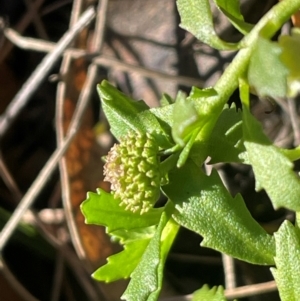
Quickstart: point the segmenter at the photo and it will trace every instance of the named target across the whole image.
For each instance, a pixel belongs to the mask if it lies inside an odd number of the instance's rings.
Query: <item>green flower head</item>
[[[115,144],[108,153],[104,167],[104,180],[110,182],[114,197],[121,199],[121,205],[126,206],[126,210],[143,213],[147,212],[156,202],[159,196],[160,192],[161,177],[159,167],[158,146],[154,138],[148,133],[144,134],[131,132],[122,139],[119,144]]]

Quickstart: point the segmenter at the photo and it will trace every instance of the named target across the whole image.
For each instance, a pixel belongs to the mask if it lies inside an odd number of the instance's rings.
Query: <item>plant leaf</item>
[[[189,100],[194,102],[194,104],[199,116],[199,134],[196,140],[204,142],[209,139],[212,130],[223,109],[223,105],[219,102],[215,100],[218,95],[215,89],[213,88],[200,89],[195,87],[193,87],[191,92],[188,98]]]
[[[285,155],[290,161],[295,161],[300,159],[300,146],[297,147],[293,149],[286,149],[280,148],[281,153]]]
[[[112,282],[121,279],[125,279],[129,277],[138,264],[145,250],[149,243],[150,239],[145,239],[141,240],[138,240],[128,243],[124,246],[124,250],[118,253],[111,256],[107,258],[107,264],[106,264],[95,271],[92,275],[95,279],[99,281]]]
[[[174,143],[171,138],[171,129],[173,122],[173,114],[174,104],[169,104],[171,105],[165,105],[161,107],[151,108],[150,111],[156,118],[159,123],[161,128],[161,132],[152,132],[152,134],[156,140],[159,146],[165,149],[171,148],[174,144]],[[163,132],[163,134],[160,133]]]
[[[181,97],[176,100],[173,111],[173,119],[172,134],[174,141],[178,144],[183,147],[185,146],[187,137],[189,137],[194,130],[198,127],[199,120],[199,116],[195,108],[194,103],[191,99],[185,97]]]
[[[274,242],[271,236],[267,234],[263,228],[253,219],[246,207],[241,196],[232,197],[224,186],[216,171],[214,171],[210,176],[206,176],[190,159],[181,169],[174,169],[169,174],[169,184],[163,187],[163,191],[175,204],[176,211],[173,215],[174,220],[179,224],[203,236],[204,239],[201,245],[226,253],[236,258],[256,264],[273,264],[273,259],[275,252]]]
[[[230,107],[232,108],[225,107],[222,112],[209,138],[208,142],[207,155],[211,157],[210,163],[225,162],[241,162],[241,158],[242,154],[245,150],[242,139],[243,135],[242,122],[242,114],[240,110],[237,112],[235,106]]]
[[[109,282],[124,278],[128,278],[139,263],[144,252],[152,238],[156,232],[156,226],[160,221],[163,209],[151,209],[142,216],[126,210],[119,205],[120,201],[115,199],[112,195],[98,188],[97,193],[88,192],[87,199],[81,204],[81,209],[86,219],[86,223],[91,224],[102,225],[106,227],[106,232],[122,244],[125,244],[123,251],[109,257],[107,264],[97,269],[93,275],[96,280]]]
[[[244,18],[240,11],[240,1],[238,0],[230,0],[232,1],[224,0],[214,0],[217,6],[226,16],[235,28],[241,32],[241,33],[245,34],[249,33],[254,26],[244,21]]]
[[[210,119],[208,114],[212,113],[210,109],[211,105],[207,99],[212,96],[216,96],[216,91],[212,88],[200,89],[193,86],[191,93],[187,98],[183,97],[177,98],[174,106],[173,113],[173,118],[172,133],[174,141],[178,143],[179,145],[184,146],[187,142],[195,130],[200,130]]]
[[[282,48],[282,52],[280,58],[288,70],[288,77],[287,79],[289,94],[290,97],[295,97],[300,90],[300,63],[299,59],[300,39],[300,31],[298,28],[294,28],[291,36],[283,35],[279,37],[279,44]]]
[[[300,236],[299,229],[294,227],[289,221],[285,221],[280,227],[278,231],[274,234],[275,238],[276,248],[276,256],[275,258],[276,268],[272,268],[271,270],[276,281],[281,299],[283,301],[295,301],[299,300],[300,292],[299,280],[300,278]]]
[[[151,239],[153,236],[155,232],[157,224],[149,227],[131,229],[129,230],[125,229],[121,229],[110,232],[108,233],[111,235],[111,239],[115,242],[118,242],[123,245],[138,240],[147,239]]]
[[[101,84],[97,86],[98,93],[102,102],[103,109],[110,125],[112,134],[118,139],[127,135],[129,131],[133,131],[145,133],[148,132],[164,132],[155,116],[151,112],[145,102],[141,101],[135,101],[130,98],[121,92],[106,81],[104,80]]]
[[[278,43],[272,42],[268,40],[261,37],[258,37],[255,49],[251,57],[248,72],[248,80],[251,87],[254,88],[257,94],[262,97],[285,97],[287,93],[287,80],[286,80],[288,73],[287,69],[280,59],[281,49]]]
[[[161,107],[172,104],[174,103],[174,99],[169,95],[167,93],[163,93],[163,94],[160,100],[160,105]]]
[[[150,111],[153,115],[155,115],[159,122],[161,122],[165,127],[166,131],[171,132],[171,128],[173,123],[173,114],[174,104],[168,104],[170,105],[165,105],[161,107],[159,107],[151,108]]]
[[[129,285],[124,293],[121,298],[122,300],[133,301],[139,300],[140,301],[156,301],[160,292],[163,278],[162,271],[164,265],[164,261],[161,257],[161,239],[162,233],[167,223],[168,218],[165,212],[161,215],[161,219],[156,231],[153,237],[149,243],[138,265],[131,275],[131,279]]]
[[[81,204],[81,208],[82,212],[85,217],[85,223],[90,224],[102,225],[107,227],[107,233],[112,233],[117,230],[124,229],[128,230],[140,228],[146,228],[159,223],[160,218],[163,209],[151,209],[146,213],[142,215],[126,210],[119,205],[121,201],[114,199],[112,194],[108,193],[101,189],[97,189],[97,193],[89,192],[87,195],[87,199]]]
[[[200,166],[202,164],[201,160],[207,158],[202,154],[199,153],[198,159],[196,154],[199,144],[205,144],[209,138],[210,135],[206,134],[211,131],[222,109],[220,111],[216,110],[215,103],[212,103],[210,97],[217,95],[217,92],[212,88],[201,89],[193,87],[189,97],[185,100],[186,106],[182,103],[178,105],[177,114],[174,113],[173,133],[174,139],[179,139],[186,144],[185,145],[179,157],[177,165],[179,167],[183,166],[189,155],[193,156]],[[185,116],[181,113],[187,110],[187,112]],[[190,154],[190,153],[194,148],[194,153]]]
[[[215,287],[209,288],[208,285],[204,285],[202,288],[194,292],[193,295],[192,301],[225,301],[227,300],[224,295],[224,290],[222,286]]]
[[[212,14],[210,5],[208,0],[177,0],[177,5],[178,9],[181,19],[181,27],[192,33],[198,39],[214,48],[222,50],[235,50],[238,48],[238,44],[228,43],[220,39],[217,35],[214,29]]]
[[[282,207],[297,211],[300,211],[300,182],[298,177],[293,170],[293,163],[284,155],[282,151],[272,144],[263,132],[261,125],[251,114],[245,105],[243,108],[243,120],[244,142],[247,152],[249,163],[252,165],[256,181],[256,189],[262,188],[265,189],[271,200],[275,209]]]

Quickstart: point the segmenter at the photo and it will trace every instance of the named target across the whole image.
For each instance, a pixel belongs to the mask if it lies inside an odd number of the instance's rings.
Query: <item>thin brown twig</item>
[[[89,300],[94,301],[99,301],[99,297],[94,287],[90,281],[90,275],[88,274],[82,261],[78,259],[77,255],[74,252],[66,243],[66,242],[57,238],[51,233],[47,229],[41,221],[38,215],[34,213],[36,223],[39,229],[49,243],[62,254],[65,260],[72,269],[73,272],[78,281],[81,285],[88,296]]]
[[[78,118],[78,114],[74,116],[72,126],[69,132],[60,148],[57,148],[45,165],[23,198],[20,202],[18,206],[9,220],[5,225],[0,233],[0,252],[1,252],[16,228],[25,213],[32,204],[39,193],[43,188],[47,182],[50,176],[53,172],[61,157],[64,154],[75,135],[77,128],[77,124],[79,124]],[[81,106],[82,109],[82,103]]]
[[[69,183],[69,179],[66,162],[63,158],[60,163],[60,167],[61,181],[63,189],[63,199],[66,216],[68,220],[69,231],[70,231],[73,244],[77,252],[78,256],[82,259],[86,259],[86,255],[79,237],[76,225],[74,220],[71,199],[71,192]],[[97,10],[98,14],[96,21],[96,26],[94,35],[94,39],[92,42],[92,47],[94,51],[100,52],[102,47],[104,34],[108,1],[106,0],[99,1],[99,6]],[[63,102],[66,97],[67,83],[65,82],[60,82],[57,91],[57,104],[56,123],[58,144],[59,146],[64,136],[63,121]],[[97,65],[90,65],[87,72],[87,77],[83,86],[83,88],[79,96],[79,101],[89,102],[90,96],[94,86],[98,67]],[[60,72],[66,76],[68,74],[72,57],[70,53],[65,54],[62,64]],[[104,296],[102,296],[103,300]]]
[[[49,14],[56,10],[57,10],[62,7],[68,4],[72,3],[72,0],[58,0],[57,2],[51,3],[42,10],[41,13],[42,16]]]
[[[39,9],[42,5],[44,1],[45,0],[36,0],[32,6],[30,6],[30,8],[24,15],[20,22],[15,26],[15,30],[21,33],[23,32],[30,23],[36,14]],[[14,46],[13,44],[7,41],[1,50],[0,55],[0,63],[3,62],[8,55],[11,51]]]
[[[241,298],[248,297],[275,291],[277,290],[277,286],[275,281],[268,281],[270,282],[266,282],[257,284],[248,285],[240,287],[237,287],[233,289],[227,290],[225,290],[225,297],[229,298],[230,299]]]
[[[18,32],[11,28],[8,27],[4,29],[4,31],[5,37],[15,45],[20,48],[22,49],[41,52],[47,52],[45,53],[51,52],[55,49],[56,45],[56,43],[43,40],[34,38],[26,37],[24,37],[18,33]],[[71,54],[74,59],[89,55],[85,50],[81,49],[67,48],[62,54],[62,55],[67,54]]]
[[[83,28],[87,25],[94,19],[95,15],[95,11],[93,7],[89,7],[84,13],[79,20],[70,30],[66,32],[57,44],[55,49],[46,56],[30,76],[19,91],[14,98],[10,103],[6,109],[5,113],[1,116],[0,123],[0,140],[6,132],[10,125],[13,121],[18,115],[26,104],[39,85],[44,79],[48,72],[52,68],[54,63],[57,61],[64,50],[70,44],[74,38],[80,31]]]
[[[67,48],[74,38],[79,32],[83,28],[92,21],[95,16],[95,11],[93,7],[89,7],[85,12],[77,23],[70,30],[65,33],[61,39],[57,44],[54,50],[47,55],[46,56],[33,72],[27,80],[14,98],[10,103],[6,109],[5,113],[1,116],[0,123],[0,139],[1,139],[9,127],[12,121],[16,118],[39,85],[47,75],[48,71],[52,68],[53,65],[58,59],[63,52],[65,48]]]
[[[288,98],[287,101],[289,112],[289,114],[293,131],[294,137],[294,146],[299,146],[300,142],[300,133],[299,118],[296,107],[295,99],[291,98]]]
[[[61,256],[67,262],[74,272],[85,291],[91,300],[98,300],[98,297],[95,291],[86,278],[90,276],[83,271],[82,262],[78,260],[71,250],[67,249],[64,240],[57,239],[45,226],[45,224],[62,223],[65,219],[62,209],[45,209],[38,213],[31,210],[25,212],[23,220],[26,222],[37,226],[38,230],[42,233],[44,238],[59,252],[58,256],[60,257],[59,262],[57,262],[57,272],[54,276],[54,286],[52,291],[56,292],[56,296],[53,292],[53,301],[56,298],[61,278]],[[20,296],[24,296],[27,301],[33,301],[37,300],[28,292],[25,292],[26,290],[16,278],[11,276],[12,274],[6,264],[2,270],[2,271],[7,279],[19,294]],[[12,194],[16,200],[21,199],[20,195],[21,195],[20,191],[9,171],[3,162],[1,161],[6,170],[2,175],[4,182],[11,182],[12,189],[11,190]],[[3,258],[1,263],[0,261],[0,270],[5,263]]]
[[[39,193],[55,169],[58,162],[67,149],[70,143],[74,137],[80,125],[81,121],[81,117],[86,107],[87,103],[83,100],[79,101],[73,116],[68,132],[64,141],[60,147],[54,152],[29,189],[14,212],[11,218],[5,225],[0,234],[0,253],[17,226],[23,215],[32,204]],[[92,12],[90,9],[87,11]],[[89,16],[90,18],[93,16]]]
[[[85,252],[82,246],[77,230],[77,228],[74,222],[72,204],[70,199],[71,193],[68,173],[67,170],[66,161],[63,157],[59,163],[61,179],[62,191],[62,195],[66,217],[68,220],[68,225],[73,244],[80,259],[85,258]],[[64,114],[63,105],[67,95],[67,81],[62,81],[58,83],[57,94],[56,117],[56,123],[58,146],[62,143],[65,134],[63,126]],[[79,97],[78,102],[82,102],[89,103],[89,94],[92,89],[91,85],[91,81],[96,79],[88,77],[84,84],[83,89]],[[71,63],[73,56],[66,52],[61,66],[60,73],[64,75],[64,79],[67,78],[70,71]],[[97,10],[96,28],[97,30],[97,25],[105,20],[102,16],[104,10],[104,14],[106,17],[106,9],[104,6],[107,1],[100,1],[100,15]],[[104,300],[104,297],[100,287],[97,287],[98,300]],[[87,261],[84,261],[86,270],[90,272],[92,270]],[[102,32],[96,32],[94,35],[103,36]],[[79,3],[74,3],[79,11],[80,8]],[[76,20],[76,13],[74,13],[74,20]]]
[[[57,138],[57,143],[59,147],[63,142],[65,135],[63,127],[64,119],[64,102],[66,98],[67,92],[67,84],[65,80],[58,82],[56,97],[56,115],[55,119]],[[64,201],[64,208],[66,216],[70,221],[69,221],[68,225],[71,237],[77,253],[80,259],[85,258],[85,253],[79,240],[78,239],[77,230],[73,222],[72,213],[72,209],[68,203]],[[59,167],[60,173],[62,192],[62,199],[64,200],[69,199],[71,194],[69,181],[68,176],[66,161],[64,157],[60,158]],[[64,79],[66,78],[70,69],[73,57],[69,53],[65,53],[62,61],[60,69],[60,73],[64,75]],[[83,5],[82,0],[74,0],[73,5],[72,12],[70,22],[70,26],[75,23],[79,15]],[[84,100],[87,107],[88,102]]]
[[[68,221],[68,226],[71,238],[79,258],[86,259],[86,255],[79,236],[77,227],[74,219],[71,198],[71,189],[69,180],[69,176],[66,163],[66,159],[62,158],[59,165],[61,178],[62,190],[62,195],[66,217]],[[64,75],[64,81],[59,82],[57,90],[56,119],[56,124],[58,147],[62,142],[65,134],[65,130],[63,126],[64,122],[64,101],[67,97],[67,91],[68,87],[67,79],[70,71],[71,63],[73,57],[70,53],[66,52],[63,59],[60,71],[60,73]],[[105,0],[100,1],[98,6],[94,37],[92,44],[93,51],[100,52],[103,43],[104,31],[106,19],[108,1]],[[98,66],[90,65],[87,72],[87,77],[84,82],[82,90],[78,98],[79,102],[89,103],[90,95],[93,90],[97,73]],[[97,286],[97,291],[101,300],[105,299],[100,286]],[[84,259],[86,271],[90,272],[92,268],[87,260]]]
[[[65,50],[64,54],[69,54],[74,58],[78,58],[82,57],[93,58],[93,63],[109,68],[115,68],[121,71],[128,72],[136,72],[143,76],[147,78],[151,78],[155,79],[166,80],[179,84],[189,86],[197,86],[202,87],[204,83],[201,79],[184,76],[181,76],[170,74],[156,70],[151,69],[140,66],[127,63],[115,58],[101,54],[98,52],[88,52],[82,49],[69,48]],[[6,28],[4,32],[7,38],[20,48],[25,49],[36,51],[45,52],[49,52],[53,50],[55,46],[55,43],[45,41],[37,39],[23,37],[13,30],[14,29]]]
[[[64,187],[66,190],[63,195],[64,206],[66,210],[66,215],[68,219],[70,232],[74,246],[78,253],[81,258],[86,258],[86,254],[83,248],[73,216],[72,204],[71,199],[70,188],[68,182],[69,177],[68,176],[66,165],[66,161],[64,160],[60,163],[60,167],[62,182],[67,184]],[[100,52],[103,44],[104,33],[106,21],[107,10],[108,4],[108,0],[103,0],[99,2],[99,6],[98,10],[100,14],[97,18],[94,36],[94,40],[92,42],[92,47],[94,51]],[[87,77],[84,84],[81,92],[79,96],[79,101],[84,101],[89,102],[93,88],[95,84],[98,68],[97,64],[91,64],[88,69],[87,73]],[[60,109],[60,118],[58,119],[57,128],[61,128],[58,130],[63,134],[62,124],[63,113]],[[58,146],[61,142],[59,140]]]
[[[63,255],[60,250],[57,253],[56,258],[54,271],[53,278],[53,285],[52,285],[50,301],[58,301],[60,297],[64,272],[64,259]]]
[[[116,59],[111,57],[104,56],[95,57],[94,62],[102,66],[115,68],[122,71],[129,72],[136,72],[140,75],[146,77],[155,79],[168,80],[172,82],[188,86],[196,86],[200,87],[203,86],[203,81],[200,79],[183,76],[174,75],[165,73],[160,71],[154,70],[140,66],[133,65]]]
[[[49,38],[44,25],[40,17],[39,18],[39,14],[35,13],[37,14],[33,15],[33,23],[37,32],[37,33],[40,38],[48,40]],[[28,10],[30,10],[32,5],[35,3],[30,0],[22,0],[24,1],[26,6],[27,6]]]
[[[228,289],[232,289],[236,287],[236,281],[235,268],[234,259],[230,256],[226,254],[222,253],[222,260],[224,272],[225,284],[225,288]]]
[[[226,254],[222,253],[222,260],[224,272],[225,284],[225,288],[228,289],[234,289],[236,286],[236,282],[235,265],[234,258]],[[229,184],[223,171],[224,170],[219,169],[218,172],[223,183],[227,190],[230,191]]]
[[[34,301],[36,300],[34,296],[32,296],[30,292],[19,282],[17,278],[15,278],[9,268],[5,263],[4,259],[0,257],[0,270],[4,275],[4,276],[18,294],[23,297],[26,301]],[[20,190],[6,165],[4,161],[1,152],[0,154],[0,175],[7,187],[10,191],[12,195],[12,200],[13,200],[16,205],[22,197]]]
[[[2,153],[0,153],[0,176],[3,180],[6,186],[10,191],[13,197],[12,200],[14,203],[16,205],[22,197],[22,195],[13,178],[3,159]]]

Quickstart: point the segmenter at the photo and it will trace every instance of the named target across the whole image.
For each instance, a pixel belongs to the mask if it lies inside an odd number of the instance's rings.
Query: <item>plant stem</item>
[[[166,159],[162,162],[160,164],[160,172],[162,176],[164,176],[175,166],[178,159],[178,153],[174,154],[173,154]]]
[[[300,9],[300,0],[284,0],[277,4],[269,11],[265,14],[248,35],[247,34],[240,43],[243,48],[239,51],[231,63],[226,69],[215,85],[214,88],[218,94],[217,96],[212,96],[210,100],[212,104],[211,108],[212,114],[215,120],[209,123],[210,130],[206,128],[205,133],[205,137],[210,136],[211,131],[215,124],[224,106],[232,94],[237,88],[239,84],[239,78],[243,77],[246,72],[252,54],[255,48],[256,42],[260,34],[266,38],[271,38],[291,16],[295,12]]]
[[[265,38],[271,38],[291,16],[295,12],[300,9],[300,0],[284,0],[276,5],[268,12],[261,19],[253,29],[240,43],[246,48],[241,49],[215,85],[214,88],[218,93],[222,103],[222,107],[237,87],[239,78],[245,74],[250,58],[255,47],[256,41],[260,34],[263,34]]]

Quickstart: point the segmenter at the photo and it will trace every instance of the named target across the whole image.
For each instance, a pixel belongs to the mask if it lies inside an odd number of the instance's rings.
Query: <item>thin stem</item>
[[[300,142],[300,130],[298,116],[297,112],[296,103],[295,99],[291,98],[288,98],[287,100],[288,108],[288,112],[289,114],[292,127],[294,136],[294,146],[299,146]]]
[[[173,169],[177,162],[178,158],[178,153],[170,155],[167,159],[166,159],[160,163],[160,171],[163,176],[167,174],[171,169]]]
[[[44,79],[55,63],[59,58],[61,54],[69,45],[78,33],[86,26],[95,18],[95,10],[93,7],[89,7],[83,14],[78,22],[67,32],[66,32],[58,43],[54,51],[45,56],[45,57],[35,70],[30,76],[19,91],[14,98],[10,103],[0,120],[0,140],[2,138],[13,121],[18,115],[26,104],[39,85]]]
[[[206,129],[205,137],[208,137],[224,106],[227,102],[229,98],[237,88],[239,83],[239,78],[243,77],[246,72],[252,54],[255,48],[256,42],[259,36],[262,35],[266,38],[271,38],[290,17],[294,13],[300,9],[300,0],[285,0],[274,6],[270,11],[265,14],[249,34],[245,36],[241,43],[242,49],[237,54],[230,65],[229,65],[215,85],[214,88],[218,95],[210,97],[211,107],[211,115],[214,120],[210,122],[208,130]]]
[[[54,171],[58,162],[66,151],[67,150],[79,127],[81,122],[81,117],[85,110],[87,103],[84,99],[81,99],[77,106],[75,111],[67,134],[63,142],[59,148],[53,153],[47,163],[41,171],[15,210],[12,216],[9,220],[5,225],[0,233],[0,253],[13,233],[22,217],[27,210],[33,203],[36,197],[42,188],[46,183],[50,176]],[[91,7],[86,10],[81,17],[75,27],[71,28],[68,34],[76,29],[77,32],[84,26],[92,20],[95,16],[95,10]],[[2,125],[7,126],[7,123],[3,122]],[[74,38],[72,33],[72,38],[69,42]],[[2,129],[0,125],[0,134]],[[12,110],[7,109],[10,113]],[[7,116],[11,116],[9,113]]]
[[[265,14],[253,29],[240,43],[245,47],[239,51],[239,52],[220,78],[214,87],[218,93],[219,97],[223,99],[222,106],[223,106],[234,91],[238,86],[238,80],[245,72],[254,49],[258,37],[262,34],[266,38],[271,38],[290,17],[294,13],[300,9],[300,0],[285,0],[274,6],[270,11]]]
[[[76,48],[70,48],[66,49],[62,54],[70,54],[73,59],[84,57],[88,59],[93,59],[93,63],[104,67],[116,69],[120,71],[129,72],[135,72],[142,76],[152,79],[159,79],[168,81],[173,82],[177,84],[188,86],[192,86],[192,85],[200,87],[204,85],[203,81],[201,79],[171,74],[152,69],[147,68],[140,65],[134,65],[120,60],[108,55],[102,54],[98,51],[87,52],[87,50]],[[22,49],[26,49],[34,51],[43,52],[49,52],[53,51],[56,47],[55,43],[39,39],[21,36],[20,34],[11,28],[5,28],[4,33],[6,38],[12,43],[16,46]]]

